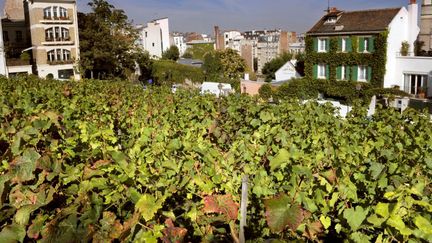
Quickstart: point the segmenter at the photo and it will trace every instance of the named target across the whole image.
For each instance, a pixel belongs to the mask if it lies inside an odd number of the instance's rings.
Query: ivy
[[[330,50],[326,53],[319,53],[314,50],[313,43],[313,36],[306,36],[306,51],[305,72],[306,78],[313,79],[313,65],[319,63],[325,63],[330,65],[330,82],[336,81],[336,67],[344,65],[348,66],[359,65],[364,65],[372,68],[372,78],[370,81],[371,85],[376,88],[382,88],[384,83],[384,78],[386,70],[387,41],[388,31],[386,31],[374,36],[375,40],[374,42],[375,48],[374,52],[370,53],[359,53],[354,50],[358,50],[358,36],[351,36],[352,50],[354,51],[347,53],[338,52],[338,37],[330,37]],[[354,80],[351,76],[349,80]]]

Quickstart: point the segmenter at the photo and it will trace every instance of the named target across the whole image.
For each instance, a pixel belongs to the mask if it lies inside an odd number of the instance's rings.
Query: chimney
[[[332,7],[330,8],[330,11],[329,11],[330,13],[335,13],[339,11],[336,7]],[[413,0],[410,0],[413,1]],[[414,1],[415,1],[415,0]]]
[[[408,7],[408,32],[409,34],[407,42],[408,41],[410,45],[410,49],[409,51],[410,53],[414,53],[414,44],[417,39],[418,35],[420,31],[418,20],[419,15],[419,9],[418,5],[415,0],[410,0]]]

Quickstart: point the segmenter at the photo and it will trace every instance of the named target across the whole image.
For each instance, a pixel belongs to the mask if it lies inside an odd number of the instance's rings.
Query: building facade
[[[363,82],[368,82],[375,86],[384,88],[397,87],[404,89],[405,80],[399,76],[404,70],[397,70],[399,59],[402,49],[403,43],[407,44],[406,55],[413,55],[415,41],[419,33],[418,21],[418,6],[415,1],[411,0],[408,7],[356,11],[348,12],[340,11],[334,8],[317,22],[307,34],[307,52],[306,63],[309,68],[307,75],[315,79],[341,80]]]
[[[423,0],[422,9],[421,9],[420,30],[419,41],[423,43],[423,45],[422,50],[427,52],[432,51],[432,0]]]
[[[78,29],[77,8],[75,0],[31,0],[22,1],[16,0],[6,0],[4,10],[6,18],[2,20],[3,34],[3,39],[7,48],[6,55],[7,73],[11,76],[22,73],[32,73],[44,78],[48,77],[62,80],[71,79],[81,79],[78,68],[79,58],[79,42]]]
[[[145,51],[148,51],[151,57],[157,58],[161,58],[163,53],[171,46],[170,40],[169,23],[169,18],[162,18],[160,19],[156,19],[148,23],[145,27],[141,26],[137,26],[140,33],[140,38],[139,43]]]
[[[172,33],[171,36],[171,41],[172,45],[175,45],[178,49],[181,57],[182,56],[185,54],[187,48],[185,40],[185,37],[180,33]]]

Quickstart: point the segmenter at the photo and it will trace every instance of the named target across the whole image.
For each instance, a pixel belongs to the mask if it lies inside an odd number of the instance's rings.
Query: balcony
[[[45,38],[45,41],[40,44],[47,46],[64,45],[73,45],[74,43],[71,39],[70,37],[60,37],[56,38]]]
[[[9,66],[24,66],[31,65],[30,60],[25,60],[18,58],[7,58],[6,61],[6,65]]]
[[[59,65],[74,64],[75,62],[75,61],[71,59],[72,60],[59,60],[49,61],[48,59],[48,64],[51,65]]]
[[[67,16],[65,17],[50,17],[44,16],[43,20],[40,20],[40,23],[49,24],[72,24],[73,22],[74,21]]]

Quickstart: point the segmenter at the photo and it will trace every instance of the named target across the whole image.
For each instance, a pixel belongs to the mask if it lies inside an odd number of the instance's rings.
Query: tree
[[[219,57],[215,51],[211,51],[213,52],[209,52],[204,56],[204,60],[202,68],[205,74],[205,79],[209,81],[216,82],[220,82],[223,75],[223,69],[220,58]]]
[[[187,52],[183,55],[195,59],[203,60],[204,56],[209,52],[215,51],[214,50],[214,44],[212,43],[196,43],[198,44],[194,44],[185,51]]]
[[[275,75],[276,71],[280,69],[282,66],[293,58],[293,54],[288,52],[285,52],[276,58],[265,64],[262,70],[262,72],[266,77],[266,82],[270,82],[275,79]]]
[[[164,52],[162,56],[162,59],[169,60],[177,61],[179,59],[180,55],[178,47],[174,45],[172,45],[169,49]]]
[[[219,57],[222,68],[223,74],[224,77],[229,79],[230,80],[237,80],[241,78],[246,69],[246,64],[245,60],[234,50],[229,48],[227,49],[217,52],[217,56]]]
[[[80,46],[81,56],[80,64],[84,75],[88,77],[103,78],[118,77],[125,78],[133,74],[136,66],[136,61],[139,56],[139,50],[135,43],[138,36],[138,33],[129,21],[123,10],[119,10],[105,0],[93,0],[88,4],[91,8],[91,12],[87,14],[79,13],[79,19]]]

